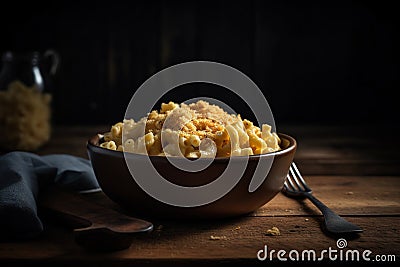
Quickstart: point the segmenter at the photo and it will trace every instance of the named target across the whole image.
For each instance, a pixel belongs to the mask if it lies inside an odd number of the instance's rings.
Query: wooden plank
[[[217,1],[206,4],[199,4],[197,8],[198,12],[198,49],[200,59],[214,61],[228,65],[242,72],[247,75],[252,79],[253,68],[254,58],[253,60],[254,40],[255,31],[254,28],[254,2],[249,2],[245,9],[242,3],[233,2],[228,5],[221,1]],[[214,97],[221,97],[227,100],[225,95],[221,95],[214,92]],[[228,101],[227,103],[231,105],[234,103]],[[217,43],[216,40],[222,40]]]
[[[107,102],[107,114],[102,118],[103,122],[108,122],[113,124],[123,119],[128,104],[133,95],[142,83],[157,71],[159,71],[160,43],[161,4],[157,2],[143,2],[132,7],[121,3],[117,5],[106,8],[108,17],[107,25],[108,57],[108,91],[106,96]]]
[[[400,185],[400,177],[362,177],[350,176],[346,177],[328,176],[310,176],[305,178],[310,186],[314,191],[314,195],[339,215],[348,217],[361,216],[400,216],[400,193],[398,189]],[[299,216],[309,216],[320,217],[321,213],[310,201],[288,198],[284,194],[280,193],[269,202],[253,213],[247,216],[276,217]],[[117,204],[113,203],[103,192],[82,196],[90,200],[110,208],[116,209],[122,212],[130,212],[120,208]]]
[[[85,158],[88,158],[86,146],[88,139],[92,136],[97,134],[106,132],[110,130],[111,124],[109,125],[79,126],[55,126],[51,137],[50,141],[37,151],[38,155],[58,154],[63,153]]]
[[[366,177],[356,176],[308,176],[304,177],[309,185],[313,190],[313,194],[325,204],[340,215],[345,216],[379,216],[400,215],[400,193],[398,189],[400,185],[400,177],[380,177],[370,176]],[[253,214],[253,216],[286,216],[311,215],[321,215],[320,211],[308,200],[299,200],[289,198],[280,193],[276,197]]]
[[[208,2],[201,2],[197,8],[197,48],[198,52],[196,60],[205,60],[225,64],[236,69],[246,75],[251,79],[254,79],[254,37],[255,33],[254,16],[254,3],[250,1],[244,6],[243,3],[231,1],[229,4],[221,1],[212,1]],[[204,86],[199,88],[194,97],[200,97],[205,96],[217,99],[227,104],[239,114],[246,118],[253,120],[254,116],[244,100],[229,89],[213,85],[215,86]]]
[[[295,157],[297,163],[303,174],[308,175],[376,175],[374,176],[387,175],[398,176],[400,173],[400,153],[398,153],[398,147],[400,147],[400,139],[396,138],[400,134],[400,130],[395,127],[381,126],[377,127],[379,131],[371,131],[368,126],[312,125],[279,125],[278,123],[277,128],[279,132],[286,133],[295,137],[298,143],[298,148]],[[85,145],[88,138],[97,133],[102,133],[108,131],[113,123],[111,121],[109,125],[94,125],[88,126],[84,125],[70,126],[66,126],[54,125],[51,141],[38,151],[39,154],[62,153],[66,153],[87,158]],[[380,132],[386,132],[383,138]]]
[[[292,249],[300,251],[307,249],[313,249],[318,253],[327,248],[337,249],[336,243],[337,237],[326,236],[319,228],[321,218],[291,217],[247,217],[239,219],[221,222],[193,223],[194,224],[171,222],[162,223],[163,227],[148,234],[136,236],[132,245],[129,249],[111,253],[90,253],[75,244],[71,232],[56,228],[50,228],[40,239],[26,242],[12,242],[0,243],[0,258],[2,262],[17,264],[21,262],[56,264],[60,263],[69,264],[76,262],[84,263],[91,266],[101,263],[116,264],[123,266],[131,266],[137,263],[156,263],[161,261],[168,265],[188,263],[199,264],[207,262],[257,262],[257,252],[266,245],[270,249],[291,251]],[[364,228],[365,232],[358,236],[347,238],[347,249],[356,249],[362,251],[368,249],[372,251],[374,255],[381,254],[400,255],[400,230],[397,226],[398,217],[358,217],[348,219]],[[274,226],[280,229],[281,236],[270,236],[266,235],[267,230]],[[221,237],[219,240],[212,239],[211,235]]]
[[[400,153],[397,152],[400,145],[400,140],[396,137],[400,134],[400,130],[397,125],[377,124],[373,126],[365,125],[341,125],[337,124],[333,125],[315,125],[285,124],[278,126],[278,131],[291,135],[298,141],[298,148],[295,156],[295,160],[301,168],[303,174],[322,175],[400,175]]]
[[[364,177],[348,176],[344,177],[330,176],[310,176],[305,178],[310,186],[314,191],[314,195],[334,211],[342,216],[400,216],[400,193],[398,189],[400,185],[400,177]],[[255,212],[248,216],[276,217],[299,216],[321,216],[320,212],[309,200],[301,200],[289,198],[281,193]],[[93,201],[105,206],[125,212],[109,199],[102,192],[94,194],[83,196],[89,200]]]
[[[197,3],[195,4],[188,2],[171,2],[167,4],[166,2],[161,2],[160,7],[161,12],[160,17],[160,42],[158,45],[158,49],[160,49],[160,67],[163,68],[169,67],[173,65],[189,61],[198,60],[196,53],[196,50],[198,46],[196,42],[197,32]]]
[[[400,175],[399,165],[400,167],[400,160],[394,159],[396,160],[353,160],[331,159],[327,160],[315,159],[302,159],[295,156],[295,162],[300,166],[301,166],[304,174],[331,175]]]
[[[105,25],[108,15],[107,10],[98,8],[94,9],[90,5],[82,4],[78,10],[69,4],[56,10],[54,19],[49,19],[57,24],[57,30],[54,34],[53,38],[57,39],[57,48],[61,58],[60,69],[55,81],[54,102],[54,112],[53,120],[58,123],[67,123],[72,124],[89,122],[90,123],[100,123],[107,114],[106,105],[108,101],[107,94],[108,88],[106,87],[107,83],[107,55],[108,49],[107,34]],[[89,12],[91,20],[87,20]]]
[[[255,215],[225,220],[196,222],[174,221],[153,221],[156,229],[151,233],[135,237],[133,244],[129,249],[112,253],[89,253],[75,243],[71,231],[57,226],[52,222],[45,220],[46,231],[39,239],[23,242],[0,242],[0,261],[8,266],[16,266],[22,264],[63,265],[83,263],[87,266],[94,266],[100,263],[127,266],[135,264],[172,265],[206,265],[210,263],[233,264],[246,264],[258,262],[255,254],[266,245],[271,249],[299,250],[313,249],[319,252],[330,247],[336,249],[336,237],[326,235],[319,229],[323,219],[316,214],[313,205],[306,205],[307,209],[295,200],[279,195],[267,206],[263,207]],[[399,215],[399,195],[396,191],[399,185],[399,177],[353,177],[310,176],[306,178],[320,200],[342,215],[346,215],[348,220],[359,225],[365,230],[361,235],[347,239],[349,249],[371,250],[373,255],[382,254],[397,255],[397,261],[400,250],[400,238],[398,225]],[[86,195],[98,203],[120,209],[101,194]],[[267,236],[266,231],[274,226],[280,228],[281,236]],[[213,240],[210,236],[218,236],[221,240]]]

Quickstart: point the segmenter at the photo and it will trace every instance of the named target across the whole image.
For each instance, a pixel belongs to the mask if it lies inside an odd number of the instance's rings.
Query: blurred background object
[[[0,71],[0,131],[3,135],[0,139],[0,150],[14,150],[35,151],[49,140],[51,133],[51,96],[53,89],[51,78],[56,72],[59,61],[59,56],[54,50],[48,50],[42,55],[38,52],[32,52],[16,53],[9,51],[5,52],[2,57],[2,65]],[[51,58],[51,64],[45,61],[46,58]],[[45,65],[49,65],[48,69]]]
[[[32,2],[18,11],[18,20],[5,16],[0,17],[3,29],[0,51],[14,50],[23,52],[32,50],[45,51],[49,46],[58,51],[63,60],[55,81],[57,90],[54,96],[54,121],[61,124],[110,124],[121,120],[130,99],[137,88],[152,75],[166,67],[179,63],[196,60],[208,60],[227,64],[243,72],[256,82],[268,100],[277,122],[326,124],[335,123],[364,123],[393,122],[397,115],[396,98],[390,96],[399,86],[399,46],[396,8],[388,2],[374,1],[251,1],[136,1],[132,3],[115,2],[110,3],[58,1],[44,5]],[[217,98],[228,103],[244,116],[253,119],[247,106],[239,97],[222,88],[203,84],[193,84],[173,91],[163,99],[178,101],[202,95]],[[12,10],[12,2],[2,3],[4,10]]]

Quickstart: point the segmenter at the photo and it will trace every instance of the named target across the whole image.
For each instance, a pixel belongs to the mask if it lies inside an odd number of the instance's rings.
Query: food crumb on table
[[[225,236],[215,236],[211,235],[210,238],[210,240],[225,240],[228,238]]]
[[[305,220],[306,222],[310,220],[308,219],[307,217]]]
[[[277,236],[281,235],[280,230],[276,227],[275,226],[273,227],[272,228],[267,230],[265,234],[265,235],[272,236]]]
[[[345,195],[354,195],[354,192],[350,191],[345,193],[347,194]]]

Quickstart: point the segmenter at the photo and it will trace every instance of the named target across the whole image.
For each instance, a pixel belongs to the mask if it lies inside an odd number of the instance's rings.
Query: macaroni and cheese
[[[271,132],[271,125],[263,124],[260,128],[247,119],[242,119],[240,115],[229,114],[217,105],[213,105],[205,101],[201,100],[195,103],[187,104],[179,104],[172,102],[162,104],[160,110],[154,110],[145,117],[136,122],[132,119],[126,119],[111,126],[110,131],[105,133],[100,144],[101,147],[113,150],[152,155],[177,156],[192,158],[209,157],[223,157],[248,155],[268,153],[280,150],[281,140],[275,132]]]

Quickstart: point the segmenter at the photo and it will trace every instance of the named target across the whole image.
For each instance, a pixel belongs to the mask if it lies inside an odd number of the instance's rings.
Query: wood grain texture
[[[341,216],[347,216],[351,217],[358,216],[364,217],[373,216],[400,216],[400,193],[398,189],[400,186],[400,177],[388,177],[384,176],[378,177],[346,176],[348,177],[330,176],[310,176],[305,178],[310,187],[314,190],[313,194],[325,204]],[[279,193],[271,201],[260,208],[255,212],[246,216],[255,217],[276,217],[299,216],[305,216],[318,217],[322,216],[320,212],[312,203],[307,200],[299,200],[286,197],[283,193]],[[82,197],[108,208],[120,210],[120,212],[131,213],[122,209],[116,204],[106,197],[102,191],[98,193],[90,194]]]
[[[129,249],[110,253],[91,253],[76,244],[72,232],[47,218],[43,218],[46,230],[40,238],[24,242],[0,241],[0,265],[5,266],[31,266],[39,264],[43,266],[179,266],[238,265],[247,266],[255,264],[264,265],[271,262],[258,262],[256,253],[266,245],[271,249],[299,250],[314,249],[317,253],[329,247],[336,249],[336,241],[338,237],[328,236],[321,231],[322,215],[308,200],[302,201],[288,198],[282,194],[278,194],[274,199],[252,214],[238,218],[211,222],[204,221],[194,222],[149,220],[154,224],[154,231],[135,237]],[[295,161],[317,197],[335,212],[363,228],[364,232],[357,236],[347,237],[348,249],[371,250],[373,254],[395,255],[398,262],[400,258],[400,230],[399,226],[400,204],[400,194],[398,190],[400,183],[399,164],[400,158],[397,152],[399,142],[396,137],[400,130],[394,128],[381,130],[387,133],[383,142],[379,131],[372,131],[366,126],[341,127],[330,125],[315,126],[297,125],[279,125],[278,130],[293,136],[297,139],[299,145]],[[38,154],[66,153],[87,158],[86,141],[91,135],[108,131],[110,124],[96,126],[58,126],[54,128],[53,136],[49,143],[40,150]],[[102,192],[83,196],[98,204],[128,215],[134,215],[132,211],[124,210],[110,200]],[[281,236],[267,236],[266,231],[274,226],[279,227]],[[326,261],[332,265],[351,265],[355,262],[337,262]],[[281,266],[287,265],[277,260],[275,253],[274,264]],[[307,265],[315,264],[308,261]]]
[[[271,249],[299,250],[312,249],[319,252],[329,247],[336,248],[336,238],[324,235],[319,228],[320,222],[319,218],[295,217],[246,217],[241,219],[224,222],[199,223],[195,224],[165,222],[160,230],[135,238],[130,248],[119,252],[97,254],[88,253],[80,247],[75,244],[70,234],[58,228],[49,229],[45,236],[38,240],[25,243],[0,243],[0,257],[2,262],[14,260],[21,262],[25,260],[42,263],[51,260],[55,263],[71,263],[80,261],[93,265],[106,262],[130,266],[140,263],[147,259],[148,263],[163,261],[171,266],[183,260],[187,263],[203,263],[209,261],[216,263],[221,260],[237,262],[245,260],[249,263],[257,261],[256,253],[266,245]],[[348,249],[369,250],[373,251],[374,255],[381,254],[400,255],[400,230],[397,225],[393,225],[393,217],[375,217],[371,218],[357,217],[348,220],[359,225],[366,230],[361,236],[348,240]],[[270,236],[266,235],[267,230],[274,226],[278,227],[281,232],[281,236]],[[211,236],[226,237],[219,240],[212,240]]]
[[[377,124],[373,126],[367,125],[351,125],[347,124],[341,125],[282,125],[279,129],[295,137],[298,141],[298,149],[295,156],[295,160],[301,168],[303,173],[317,175],[396,175],[400,174],[400,154],[398,153],[400,145],[400,141],[397,137],[400,132],[400,129],[395,125],[390,126],[381,124]]]
[[[373,176],[369,177],[355,176],[309,176],[304,177],[309,185],[313,190],[313,194],[325,204],[337,213],[344,216],[400,216],[400,193],[398,189],[400,186],[400,177]],[[316,215],[322,214],[312,203],[307,200],[302,201],[288,198],[282,194],[278,194],[273,200],[262,207],[253,215],[258,216]]]
[[[277,123],[277,131],[291,135],[298,141],[298,147],[295,157],[296,162],[303,174],[318,175],[364,175],[369,176],[378,175],[400,175],[400,153],[397,151],[400,146],[400,139],[396,137],[400,134],[400,129],[395,126],[392,127],[376,125],[376,130],[371,130],[371,127],[367,125],[303,125],[283,124],[281,125]],[[109,125],[79,126],[54,126],[53,133],[51,141],[38,151],[39,154],[66,153],[82,157],[87,158],[86,143],[90,136],[108,131],[114,122],[110,122]],[[385,132],[383,137],[381,132]]]
[[[137,87],[154,73],[174,64],[195,60],[211,60],[227,64],[241,71],[255,81],[270,103],[278,120],[292,122],[363,121],[368,123],[383,120],[390,123],[397,119],[397,99],[389,96],[398,88],[399,56],[396,6],[376,1],[361,1],[334,5],[322,2],[299,3],[295,1],[271,2],[252,0],[244,2],[208,1],[164,1],[155,0],[132,3],[116,3],[101,5],[67,2],[50,5],[34,2],[24,5],[23,11],[17,2],[9,1],[2,4],[4,15],[0,18],[5,37],[0,44],[0,53],[10,50],[18,52],[37,50],[41,52],[51,47],[60,53],[61,61],[59,72],[55,78],[55,119],[64,124],[107,123],[110,118],[118,119]],[[20,19],[16,20],[12,11],[18,9]],[[216,91],[214,97],[225,97],[225,93]],[[237,107],[229,98],[225,98],[227,104]],[[248,109],[240,109],[240,114],[251,113]]]
[[[313,249],[320,251],[329,247],[336,248],[335,242],[338,237],[327,236],[320,229],[322,219],[311,205],[302,206],[298,201],[279,195],[267,205],[251,216],[211,222],[153,221],[155,228],[153,232],[135,237],[129,249],[118,252],[98,254],[88,253],[75,243],[70,232],[51,223],[46,225],[47,229],[43,236],[37,240],[21,243],[12,242],[0,243],[0,259],[11,264],[14,260],[18,263],[25,260],[41,262],[51,259],[58,263],[73,263],[79,261],[95,265],[100,261],[125,265],[149,263],[180,264],[191,262],[200,265],[210,261],[233,262],[257,262],[256,253],[266,245],[272,249],[298,250]],[[311,186],[315,188],[316,195],[330,207],[365,230],[362,234],[347,240],[349,249],[370,250],[375,254],[400,255],[400,231],[398,227],[400,203],[400,197],[397,189],[399,177],[326,177],[312,176],[308,179]],[[104,206],[110,207],[122,212],[125,212],[99,192],[84,197]],[[281,236],[268,236],[266,231],[274,226],[279,227]],[[221,237],[215,241],[210,236]],[[361,191],[368,187],[372,189],[368,191]]]

